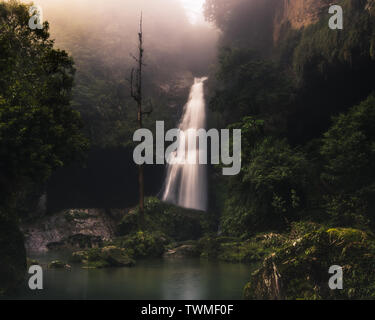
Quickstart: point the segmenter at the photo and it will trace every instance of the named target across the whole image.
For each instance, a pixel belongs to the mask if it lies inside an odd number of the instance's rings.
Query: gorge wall
[[[273,36],[275,44],[278,40],[283,26],[287,24],[293,29],[299,29],[305,27],[318,21],[320,16],[323,12],[327,12],[329,6],[333,4],[331,0],[274,0],[279,4],[276,6],[276,10],[274,18],[274,31]]]

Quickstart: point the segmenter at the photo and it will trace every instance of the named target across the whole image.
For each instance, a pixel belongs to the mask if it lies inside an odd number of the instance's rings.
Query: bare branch
[[[136,57],[131,53],[129,54],[131,58],[135,60],[137,62],[139,62],[138,58]]]

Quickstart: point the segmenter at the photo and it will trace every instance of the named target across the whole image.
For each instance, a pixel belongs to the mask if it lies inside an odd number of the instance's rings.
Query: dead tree
[[[138,57],[131,55],[131,56],[137,63],[137,69],[133,68],[131,72],[130,82],[130,86],[131,96],[137,104],[138,110],[138,116],[137,120],[139,129],[143,128],[143,116],[148,115],[152,113],[152,105],[149,112],[143,111],[143,104],[142,79],[142,70],[145,65],[143,62],[144,55],[143,40],[143,32],[142,27],[143,21],[141,13],[140,23],[140,27],[138,35],[139,46],[138,47]],[[139,174],[139,225],[140,229],[143,229],[145,221],[144,212],[144,200],[145,196],[144,191],[144,168],[143,164],[138,166]]]

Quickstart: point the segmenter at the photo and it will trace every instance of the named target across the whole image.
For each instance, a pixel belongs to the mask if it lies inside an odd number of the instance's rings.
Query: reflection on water
[[[44,290],[34,291],[25,288],[18,297],[22,299],[127,299],[182,300],[189,299],[193,300],[206,299],[241,299],[243,288],[250,276],[250,267],[245,265],[200,260],[196,259],[167,259],[163,260],[144,261],[138,262],[136,267],[130,268],[106,269],[96,269],[89,270],[81,269],[79,265],[73,265],[71,271],[63,270],[49,270],[44,267]],[[43,257],[38,259],[43,265]]]

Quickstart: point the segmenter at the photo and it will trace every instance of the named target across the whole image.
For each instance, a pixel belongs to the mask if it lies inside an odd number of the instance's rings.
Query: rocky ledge
[[[101,246],[102,242],[113,238],[115,231],[115,223],[111,217],[107,214],[105,210],[97,209],[93,209],[77,210],[67,210],[43,217],[36,222],[21,226],[25,236],[25,244],[27,252],[42,252],[51,249],[83,249]]]

